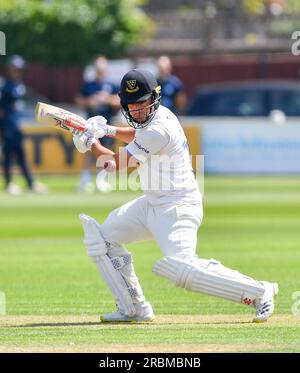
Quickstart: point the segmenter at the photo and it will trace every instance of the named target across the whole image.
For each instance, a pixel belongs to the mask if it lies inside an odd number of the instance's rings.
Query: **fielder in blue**
[[[80,94],[76,97],[75,101],[77,105],[86,111],[86,117],[101,116],[106,117],[108,124],[111,124],[112,119],[120,107],[119,99],[117,94],[118,92],[118,87],[106,77],[107,66],[108,62],[105,56],[97,56],[93,62],[93,67],[95,72],[95,76],[93,80],[84,82],[80,90]],[[92,161],[90,155],[86,154],[83,161],[83,167],[80,178],[80,182],[77,190],[80,192],[88,192],[93,190],[93,185],[91,181],[92,177],[90,169]],[[114,144],[114,139],[109,137],[105,137],[100,140],[102,145],[107,147],[113,150]],[[102,191],[106,191],[109,186],[108,183],[103,180],[102,182],[97,184],[99,189]]]
[[[166,107],[174,113],[178,115],[182,114],[185,108],[186,102],[186,96],[183,85],[180,79],[176,76],[172,74],[172,67],[171,60],[166,56],[159,57],[157,62],[159,71],[158,83],[161,87],[161,101],[162,105]]]
[[[7,71],[7,79],[5,80],[0,88],[0,129],[3,157],[3,171],[6,191],[12,194],[19,194],[20,191],[17,185],[11,182],[11,172],[13,157],[20,168],[30,190],[33,190],[33,178],[27,164],[23,144],[23,135],[19,125],[19,115],[22,104],[22,100],[26,91],[24,84],[22,82],[22,76],[25,63],[24,59],[18,55],[13,55],[9,61]]]

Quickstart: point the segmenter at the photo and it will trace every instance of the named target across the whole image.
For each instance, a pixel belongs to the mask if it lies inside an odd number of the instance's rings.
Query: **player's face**
[[[16,80],[17,80],[21,79],[23,71],[21,70],[23,69],[11,68],[10,68],[8,72],[11,79]]]
[[[138,123],[142,123],[146,121],[148,116],[150,113],[151,109],[152,99],[150,98],[145,101],[140,102],[132,104],[128,104],[128,106],[129,112],[134,121]]]

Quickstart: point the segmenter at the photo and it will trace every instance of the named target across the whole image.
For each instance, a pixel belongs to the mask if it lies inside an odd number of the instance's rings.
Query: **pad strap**
[[[130,254],[128,255],[120,256],[111,258],[111,259],[113,266],[116,270],[120,270],[122,268],[126,265],[130,264],[132,261],[131,259],[131,255]]]

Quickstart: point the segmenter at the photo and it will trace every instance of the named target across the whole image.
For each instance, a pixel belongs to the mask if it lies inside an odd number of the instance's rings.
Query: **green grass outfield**
[[[189,293],[152,274],[151,269],[155,262],[162,255],[154,242],[128,245],[133,254],[136,270],[147,297],[154,307],[157,318],[152,324],[102,324],[99,320],[99,313],[114,310],[114,303],[111,295],[86,253],[82,241],[82,230],[78,217],[78,213],[85,212],[102,222],[112,209],[138,196],[140,192],[113,192],[106,194],[96,193],[92,195],[76,194],[74,190],[77,181],[75,177],[40,178],[51,188],[51,193],[46,196],[28,194],[18,197],[12,197],[0,192],[0,290],[6,296],[6,315],[0,316],[0,351],[35,351],[164,352],[212,352],[251,351],[300,352],[300,294],[293,300],[293,294],[300,291],[300,178],[292,177],[205,177],[205,194],[204,221],[199,231],[198,256],[221,260],[224,264],[256,278],[279,282],[280,288],[274,316],[265,324],[251,324],[254,309],[204,295]],[[295,312],[299,315],[292,315],[292,306]]]

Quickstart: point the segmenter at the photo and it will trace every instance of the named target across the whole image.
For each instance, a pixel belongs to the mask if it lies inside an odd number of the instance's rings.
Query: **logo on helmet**
[[[127,85],[126,92],[130,93],[134,93],[138,91],[139,89],[140,88],[136,85],[137,81],[135,80],[127,80],[126,83]]]
[[[154,89],[157,94],[159,95],[161,92],[161,86],[158,85],[155,89]]]

